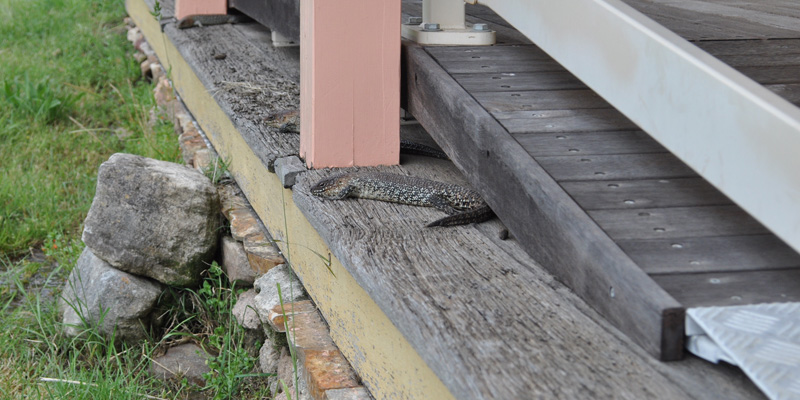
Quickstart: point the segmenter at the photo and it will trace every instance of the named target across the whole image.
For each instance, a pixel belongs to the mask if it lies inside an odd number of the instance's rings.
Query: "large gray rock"
[[[253,306],[259,315],[263,318],[268,317],[271,310],[280,304],[280,298],[277,287],[279,283],[284,304],[306,299],[307,297],[302,285],[291,269],[287,264],[282,264],[271,269],[255,281],[254,286],[257,293],[253,302]]]
[[[202,375],[211,371],[206,362],[211,356],[194,343],[187,343],[172,347],[163,355],[153,360],[150,370],[153,375],[162,380],[180,380],[184,377],[189,382],[195,385],[203,387],[206,382]]]
[[[238,287],[252,287],[257,276],[249,261],[243,245],[241,243],[229,236],[223,236],[221,242],[221,247],[222,267],[230,281]]]
[[[65,333],[70,336],[78,336],[86,325],[96,326],[101,333],[110,337],[116,328],[116,337],[126,341],[133,341],[144,339],[150,319],[150,314],[164,286],[155,281],[118,270],[93,254],[90,249],[85,248],[78,260],[65,285],[59,304],[65,326]]]
[[[116,153],[100,166],[96,194],[86,220],[82,240],[98,256],[116,268],[135,274],[151,277],[165,284],[176,286],[190,286],[199,282],[201,272],[214,255],[219,229],[219,200],[216,189],[206,177],[196,170],[177,164],[126,154]]]

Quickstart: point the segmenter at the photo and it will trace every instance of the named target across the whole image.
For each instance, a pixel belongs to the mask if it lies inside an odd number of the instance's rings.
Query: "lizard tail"
[[[445,217],[427,224],[426,227],[463,225],[465,224],[482,222],[490,219],[495,216],[494,212],[490,209],[488,205],[484,205],[475,209]]]

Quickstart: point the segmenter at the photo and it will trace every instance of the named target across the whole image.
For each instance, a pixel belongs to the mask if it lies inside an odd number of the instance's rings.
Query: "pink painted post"
[[[227,0],[175,0],[175,18],[180,19],[190,15],[213,14],[227,14]]]
[[[400,59],[400,38],[401,0],[302,0],[300,5],[301,23],[301,130],[300,153],[308,165],[315,168],[398,164],[399,159]]]

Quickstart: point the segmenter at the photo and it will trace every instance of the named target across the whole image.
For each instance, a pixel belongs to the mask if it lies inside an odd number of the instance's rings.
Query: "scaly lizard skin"
[[[337,200],[352,197],[377,200],[412,205],[434,207],[451,215],[430,223],[426,227],[441,226],[452,226],[484,221],[491,218],[495,215],[477,192],[457,185],[434,181],[420,178],[387,173],[370,172],[347,173],[326,178],[311,187],[311,193],[322,198]]]

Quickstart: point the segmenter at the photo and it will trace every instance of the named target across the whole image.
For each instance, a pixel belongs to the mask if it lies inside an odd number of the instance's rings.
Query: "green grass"
[[[39,246],[49,233],[77,233],[93,197],[98,166],[115,152],[128,152],[171,161],[179,161],[179,153],[171,126],[162,120],[149,124],[149,110],[153,106],[152,85],[139,79],[139,67],[131,55],[133,48],[126,40],[122,21],[124,10],[121,1],[45,0],[21,1],[0,0],[0,252],[14,258],[28,252],[29,248]]]
[[[185,382],[166,384],[156,380],[147,373],[151,359],[176,340],[190,338],[215,352],[207,392],[212,397],[267,398],[262,377],[248,376],[255,361],[238,346],[244,331],[229,314],[236,297],[227,280],[213,267],[204,287],[197,291],[172,289],[163,307],[171,322],[142,344],[129,345],[99,335],[96,329],[88,325],[76,339],[64,336],[57,307],[60,288],[84,247],[80,240],[81,225],[93,199],[98,167],[113,153],[126,152],[169,161],[180,161],[178,142],[171,125],[162,118],[151,121],[150,111],[154,104],[151,84],[141,80],[131,44],[127,42],[122,21],[125,14],[122,1],[50,0],[0,0],[0,328],[4,333],[0,345],[0,398],[100,399],[184,398],[192,386]]]

